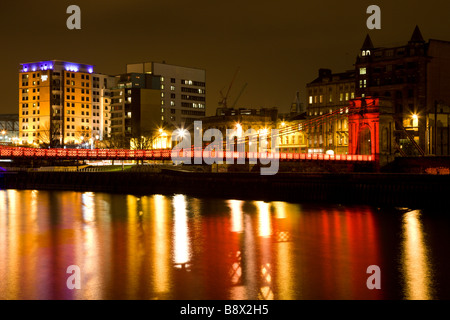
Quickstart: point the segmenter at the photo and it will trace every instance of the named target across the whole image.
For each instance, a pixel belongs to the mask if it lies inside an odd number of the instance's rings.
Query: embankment
[[[142,194],[165,194],[182,193],[194,196],[262,200],[274,200],[298,202],[320,202],[348,204],[366,204],[378,206],[391,206],[417,208],[426,207],[438,207],[446,210],[450,192],[450,175],[402,174],[363,173],[279,173],[273,176],[262,176],[258,173],[213,173],[164,170],[160,172],[8,172],[0,174],[0,187],[10,189],[33,189],[89,191]]]

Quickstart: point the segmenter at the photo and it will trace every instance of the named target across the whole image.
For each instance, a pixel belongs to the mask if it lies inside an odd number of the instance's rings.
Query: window
[[[363,68],[360,68],[359,71],[360,75],[364,75],[367,74],[367,70],[364,66]]]
[[[309,104],[312,104],[313,102],[313,96],[309,96]]]
[[[343,93],[340,93],[340,101],[342,102],[344,97]]]
[[[171,91],[174,91],[175,90],[175,86],[172,85],[170,88]]]

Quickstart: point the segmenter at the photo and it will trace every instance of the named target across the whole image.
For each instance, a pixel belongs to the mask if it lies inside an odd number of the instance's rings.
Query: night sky
[[[359,0],[337,1],[326,0],[320,1],[288,0],[269,1],[261,0],[199,0],[181,1],[123,0],[78,0],[16,1],[0,0],[0,55],[2,63],[0,82],[2,97],[0,104],[0,113],[18,113],[18,63],[54,59],[93,64],[96,72],[115,75],[126,71],[126,63],[150,61],[165,61],[170,64],[190,66],[206,69],[207,79],[207,115],[214,115],[220,96],[219,90],[226,91],[238,66],[240,71],[230,93],[229,104],[233,103],[244,84],[249,83],[238,103],[237,107],[278,107],[281,112],[287,112],[297,90],[305,103],[305,84],[317,78],[318,68],[330,68],[336,72],[352,69],[355,58],[368,32],[371,36],[375,46],[392,46],[405,44],[409,39],[417,23],[425,39],[450,40],[450,1],[444,0],[373,1]],[[368,30],[366,26],[366,8],[372,4],[380,5],[382,12],[382,30]],[[66,25],[66,9],[71,3],[81,7],[81,30],[67,30]]]

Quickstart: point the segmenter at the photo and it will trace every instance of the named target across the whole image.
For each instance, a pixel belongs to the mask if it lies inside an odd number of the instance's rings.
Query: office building
[[[146,63],[127,64],[127,73],[149,74],[160,78],[160,109],[159,118],[162,122],[164,127],[173,128],[183,128],[190,129],[194,121],[205,117],[206,113],[206,70],[200,69],[155,62],[144,62]]]

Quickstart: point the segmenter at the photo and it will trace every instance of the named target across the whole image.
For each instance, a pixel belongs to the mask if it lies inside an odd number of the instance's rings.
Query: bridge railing
[[[329,161],[349,161],[358,162],[362,161],[366,162],[375,161],[375,155],[345,155],[339,154],[335,155],[323,154],[315,154],[275,152],[244,152],[226,151],[186,150],[139,150],[117,149],[47,149],[33,148],[11,147],[0,147],[0,158],[6,159],[15,158],[54,159],[83,160],[166,160],[199,157],[206,159],[210,158],[229,159],[241,159],[243,158],[252,160],[263,159],[278,159],[281,161],[297,161],[306,160]]]

